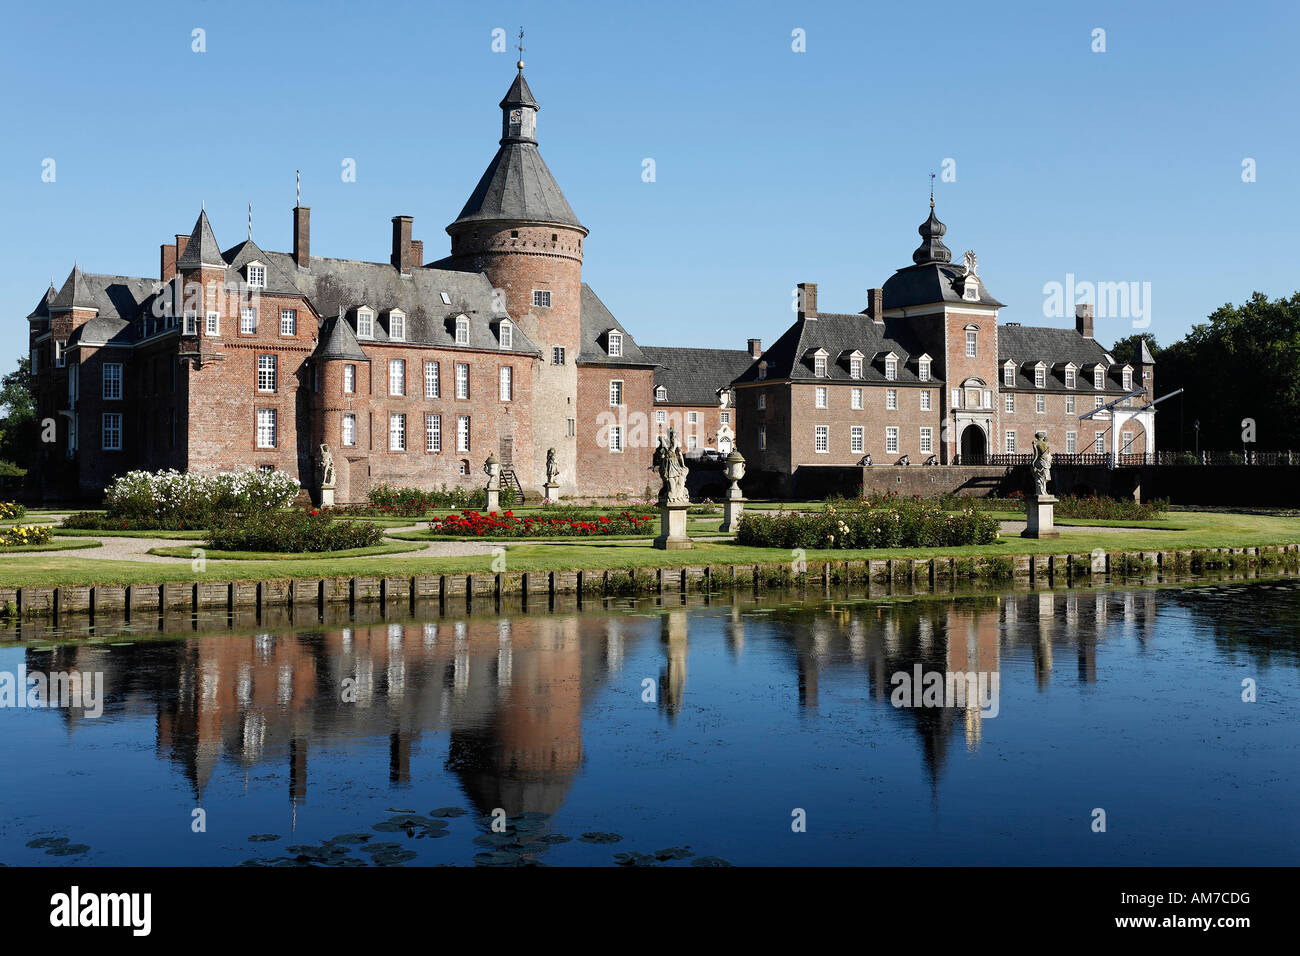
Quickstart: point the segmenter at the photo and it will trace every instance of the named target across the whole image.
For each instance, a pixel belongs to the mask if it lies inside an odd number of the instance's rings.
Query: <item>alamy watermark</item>
[[[87,718],[98,718],[103,714],[104,692],[104,676],[102,672],[27,672],[24,666],[17,674],[7,671],[0,671],[0,708],[65,709],[82,709]]]
[[[1078,281],[1073,273],[1067,273],[1064,284],[1055,280],[1045,283],[1042,290],[1044,295],[1043,314],[1045,318],[1073,318],[1075,305],[1095,304],[1095,319],[1119,318],[1132,320],[1132,328],[1147,328],[1151,322],[1151,281],[1122,281],[1094,282],[1086,280]]]
[[[921,663],[916,663],[911,671],[897,671],[891,676],[890,683],[894,687],[890,699],[894,707],[963,708],[973,705],[978,707],[982,716],[986,718],[996,717],[1000,711],[999,700],[1000,677],[999,672],[923,671]]]

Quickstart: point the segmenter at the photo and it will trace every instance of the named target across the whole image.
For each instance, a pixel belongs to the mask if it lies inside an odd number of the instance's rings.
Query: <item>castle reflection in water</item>
[[[301,804],[310,794],[312,751],[387,738],[389,784],[411,781],[413,744],[428,736],[445,736],[445,770],[455,774],[471,804],[482,812],[556,812],[583,768],[583,710],[602,694],[631,707],[657,707],[664,721],[672,722],[710,688],[691,686],[688,663],[699,641],[723,641],[737,665],[757,637],[782,657],[792,705],[815,716],[823,682],[856,684],[883,720],[910,721],[933,788],[954,745],[978,749],[983,731],[979,706],[895,709],[890,703],[891,675],[920,666],[925,671],[998,673],[1009,660],[1033,669],[1038,688],[1048,688],[1055,669],[1069,662],[1081,683],[1096,681],[1098,643],[1118,635],[1144,640],[1157,609],[1154,591],[1055,592],[883,601],[845,595],[777,605],[752,598],[622,602],[619,606],[404,622],[388,622],[139,640],[125,647],[83,642],[27,652],[27,669],[104,671],[107,718],[154,716],[157,753],[179,767],[199,800],[218,766],[287,763],[289,800]],[[653,705],[644,702],[643,667],[632,673],[625,660],[634,655],[659,661]],[[60,711],[75,736],[84,717]]]

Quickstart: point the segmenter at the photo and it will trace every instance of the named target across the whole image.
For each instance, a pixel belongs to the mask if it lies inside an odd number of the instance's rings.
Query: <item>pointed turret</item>
[[[30,320],[44,319],[49,317],[52,303],[57,294],[53,281],[51,280],[50,285],[35,308],[27,317]]]
[[[54,297],[49,306],[51,312],[77,310],[98,311],[88,283],[78,266],[76,264],[62,287]]]
[[[225,262],[204,209],[197,220],[189,240],[182,255],[177,260],[178,271],[185,271],[195,269],[201,266],[212,266],[225,269]]]

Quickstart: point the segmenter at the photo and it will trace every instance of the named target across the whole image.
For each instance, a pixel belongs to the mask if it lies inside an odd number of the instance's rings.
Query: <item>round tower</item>
[[[498,151],[456,220],[446,228],[451,238],[451,261],[454,269],[485,273],[498,293],[497,307],[504,309],[541,355],[530,401],[534,447],[531,459],[542,469],[548,448],[556,448],[562,495],[576,493],[577,361],[581,344],[582,245],[588,231],[578,220],[539,153],[536,136],[536,117],[539,106],[526,82],[520,60],[517,75],[502,102],[502,134]],[[545,473],[519,475],[526,488],[541,489]]]

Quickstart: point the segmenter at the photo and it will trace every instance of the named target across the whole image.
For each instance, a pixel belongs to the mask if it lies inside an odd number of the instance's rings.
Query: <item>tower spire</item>
[[[524,34],[524,28],[521,26],[519,31],[517,48],[519,52],[519,58],[517,64],[517,69],[522,73],[525,64],[523,58],[523,53],[525,49],[523,42]]]

